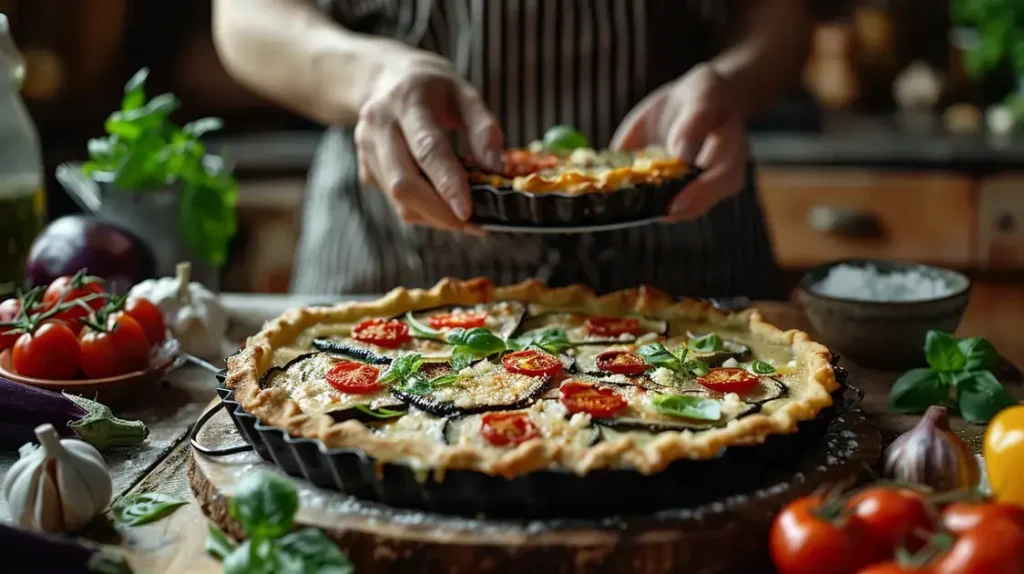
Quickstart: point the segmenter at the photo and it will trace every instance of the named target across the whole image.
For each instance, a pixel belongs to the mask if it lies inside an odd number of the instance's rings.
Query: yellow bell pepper
[[[1001,410],[990,422],[985,435],[983,452],[986,464],[989,483],[994,497],[1000,502],[1024,505],[1024,404]]]

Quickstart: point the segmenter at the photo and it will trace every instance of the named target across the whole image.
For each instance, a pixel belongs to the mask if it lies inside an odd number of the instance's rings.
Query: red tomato
[[[519,412],[492,412],[483,414],[480,431],[482,436],[491,444],[497,446],[514,446],[531,439],[539,436],[537,428],[529,419],[525,413]]]
[[[148,300],[143,298],[132,298],[127,301],[124,309],[127,314],[137,321],[144,331],[151,346],[156,345],[164,341],[166,334],[166,327],[162,311],[154,304]]]
[[[981,503],[955,502],[946,506],[941,515],[942,524],[946,529],[955,534],[962,534],[971,530],[981,523],[992,521],[1002,518],[1012,521],[1024,528],[1024,508],[1013,504],[999,503]]]
[[[19,300],[15,298],[11,298],[0,303],[0,323],[14,321],[20,312],[21,304]],[[0,351],[13,347],[22,333],[16,332],[9,335],[3,334],[14,329],[14,327],[10,327],[0,326]]]
[[[81,274],[77,274],[73,276],[61,276],[54,280],[45,290],[42,300],[42,308],[46,310],[50,309],[60,301],[63,295],[63,303],[69,303],[90,295],[103,294],[105,291],[97,279]],[[90,312],[81,306],[77,305],[57,314],[54,318],[66,322],[76,335],[81,331],[82,325],[78,319],[87,317]],[[96,298],[84,303],[94,311],[100,309],[106,302],[101,298]]]
[[[550,168],[556,166],[560,161],[559,156],[538,153],[527,150],[508,150],[505,155],[505,175],[512,176],[525,176],[541,170]]]
[[[100,332],[90,327],[85,328],[80,337],[81,368],[88,378],[100,378],[113,377],[146,369],[149,365],[149,342],[143,329],[137,321],[122,311],[109,315],[105,327],[106,331]]]
[[[707,374],[697,378],[697,382],[710,390],[723,393],[741,393],[750,390],[759,384],[759,380],[757,376],[741,368],[731,368],[722,367],[710,369]]]
[[[920,569],[907,566],[903,566],[895,562],[885,562],[871,565],[856,571],[856,574],[914,574],[923,573],[926,571]]]
[[[624,409],[627,405],[626,399],[612,389],[605,387],[599,387],[593,384],[570,380],[562,384],[559,390],[559,400],[570,413],[585,412],[596,418],[607,418]]]
[[[849,573],[868,565],[871,561],[863,550],[865,539],[865,526],[859,517],[850,515],[831,521],[821,517],[821,499],[815,495],[798,499],[785,507],[776,518],[771,528],[769,544],[771,556],[780,574],[804,574]]]
[[[873,558],[880,560],[890,560],[894,555],[896,548],[902,546],[914,553],[924,546],[934,529],[935,520],[925,498],[911,490],[882,487],[874,487],[863,490],[852,497],[847,504],[854,514],[858,516],[866,526],[867,536],[871,540],[874,551]]]
[[[370,394],[378,391],[383,387],[377,382],[380,372],[377,367],[355,361],[341,360],[332,367],[325,375],[327,382],[338,391],[349,394]]]
[[[434,329],[439,330],[458,328],[467,329],[484,326],[488,316],[486,312],[474,312],[459,312],[444,314],[434,315],[427,318],[427,325]]]
[[[939,558],[931,567],[930,571],[935,574],[1024,574],[1024,529],[1014,522],[1003,518],[985,522],[960,535],[950,550]]]
[[[534,377],[554,377],[563,370],[563,365],[560,359],[548,353],[534,349],[528,349],[507,354],[502,357],[502,364],[507,371],[518,374]]]
[[[624,334],[636,335],[639,330],[639,322],[635,319],[631,318],[609,317],[590,317],[586,319],[585,327],[589,333],[596,336],[609,337],[618,337]]]
[[[34,332],[21,334],[13,348],[13,367],[17,373],[28,377],[57,380],[65,380],[73,378],[79,369],[80,352],[78,339],[72,330],[62,321],[44,321]]]
[[[394,319],[382,319],[378,318],[366,320],[356,325],[352,330],[352,337],[359,341],[376,345],[387,348],[397,348],[410,339],[409,327],[405,322]]]
[[[600,353],[596,358],[597,367],[602,371],[619,374],[630,375],[634,375],[642,373],[648,369],[649,365],[646,364],[642,357],[633,352],[612,350]]]

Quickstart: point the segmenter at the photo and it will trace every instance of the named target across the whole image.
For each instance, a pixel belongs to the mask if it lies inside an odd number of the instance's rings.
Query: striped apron
[[[444,277],[489,277],[501,285],[536,277],[552,286],[583,282],[600,293],[648,283],[677,296],[783,298],[787,295],[773,257],[753,185],[752,167],[744,190],[694,221],[580,235],[537,235],[490,233],[483,239],[399,222],[385,196],[376,189],[363,189],[358,182],[355,146],[350,128],[330,128],[318,149],[308,183],[292,290],[311,294],[382,293],[396,286],[429,287]],[[320,0],[321,7],[348,29],[393,37],[449,58],[482,95],[505,130],[506,142],[512,148],[540,138],[548,127],[558,124],[574,125],[598,147],[607,145],[622,118],[647,94],[715,53],[726,34],[727,0],[572,0]]]

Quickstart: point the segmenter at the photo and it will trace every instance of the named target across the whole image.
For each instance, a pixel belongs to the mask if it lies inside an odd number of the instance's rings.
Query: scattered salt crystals
[[[941,298],[950,294],[951,289],[947,282],[942,279],[914,268],[890,272],[883,272],[873,265],[859,266],[840,264],[830,269],[828,275],[812,287],[815,293],[838,298],[867,301],[917,301]]]

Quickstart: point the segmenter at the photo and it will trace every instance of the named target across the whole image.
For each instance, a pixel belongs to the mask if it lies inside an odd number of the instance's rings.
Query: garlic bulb
[[[223,359],[224,345],[228,324],[228,315],[216,295],[197,282],[190,282],[190,264],[178,263],[176,276],[146,280],[133,287],[128,296],[144,298],[157,305],[163,312],[166,324],[180,344],[184,352],[209,360]]]
[[[945,408],[931,405],[916,426],[899,437],[886,449],[883,475],[898,480],[926,485],[940,492],[969,488],[974,488],[980,480],[980,472],[976,458],[966,443],[951,430]]]
[[[69,439],[61,440],[52,424],[45,424],[34,429],[41,446],[26,444],[19,450],[20,458],[9,470],[3,485],[3,494],[14,522],[19,527],[53,533],[74,531],[84,526],[108,507],[112,496],[112,481],[101,455],[95,448],[81,440]]]

